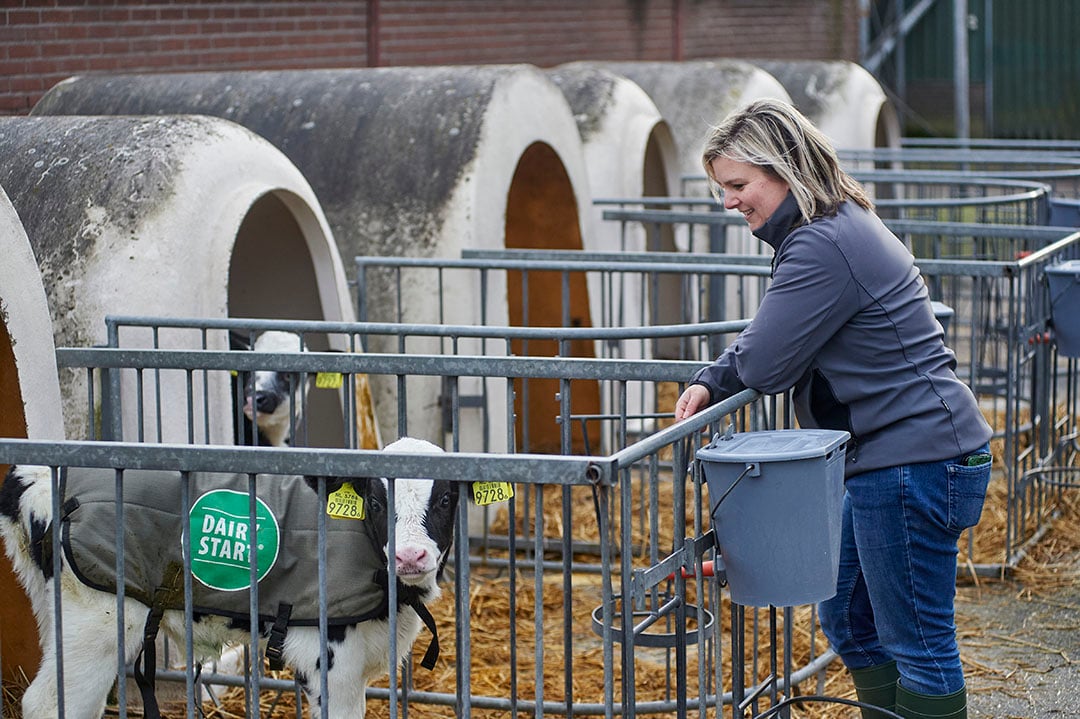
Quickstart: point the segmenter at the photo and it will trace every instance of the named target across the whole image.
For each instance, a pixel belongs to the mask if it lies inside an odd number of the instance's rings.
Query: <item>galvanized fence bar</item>
[[[234,319],[163,318],[155,332],[160,346],[208,345],[226,348],[230,334],[256,335],[269,329],[301,335],[308,346],[335,347],[340,355],[358,354],[361,344],[382,342],[408,352],[434,351],[443,354],[509,355],[524,342],[544,342],[552,352],[565,355],[595,348],[598,355],[612,358],[649,356],[649,343],[670,342],[687,358],[708,357],[724,335],[732,335],[747,325],[745,321],[643,327],[573,328],[406,325],[387,323],[351,323]],[[437,399],[440,412],[428,418],[450,432],[454,423],[467,422],[467,431],[453,430],[453,437],[467,436],[477,441],[469,446],[480,450],[504,446],[502,426],[491,419],[502,415],[499,398],[504,391],[494,379],[469,377],[452,386],[445,377],[422,392]],[[201,425],[194,428],[197,437],[214,437],[213,442],[238,441],[243,431],[232,427],[241,417],[243,376],[269,357],[264,353],[252,353],[231,370],[235,378],[220,372],[210,377],[200,370]],[[317,441],[330,446],[360,446],[356,417],[367,416],[358,393],[326,392],[317,380],[311,394],[319,408],[341,403],[343,439]],[[349,388],[353,382],[370,381],[373,394],[397,396],[397,406],[379,407],[390,416],[405,416],[407,404],[423,402],[387,374],[343,375],[336,385]],[[618,402],[612,385],[605,385],[599,406],[590,412],[578,412],[572,420],[573,435],[591,441],[594,449],[618,439],[585,432],[586,426],[596,427]],[[109,316],[113,341],[137,349],[149,342],[149,329],[159,318],[131,316]],[[639,381],[628,386],[628,413],[641,428],[655,421],[656,394]],[[129,405],[141,404],[145,409],[136,412],[138,422],[153,426],[152,408],[158,407],[150,392],[137,385],[125,374],[123,396]],[[210,385],[230,384],[236,397],[233,408],[208,410]],[[549,398],[528,399],[529,392],[546,392],[545,380],[526,377],[516,380],[516,393],[523,407],[527,401],[551,403]],[[191,433],[192,418],[176,419],[176,407],[171,405],[165,432],[173,442]],[[294,401],[306,406],[306,398],[296,390],[311,385],[310,378],[330,375],[334,367],[320,374],[310,371],[321,365],[314,360],[303,367],[299,381],[293,385]],[[307,444],[310,410],[301,416],[292,443]],[[89,406],[86,414],[110,416],[109,406],[122,404],[120,388],[108,407]],[[525,419],[518,447],[528,449],[530,427]],[[99,370],[114,388],[120,379],[107,368]],[[398,432],[391,423],[383,422],[383,432]],[[136,381],[144,371],[162,373],[161,369],[136,370]],[[173,373],[167,372],[163,380],[171,382]],[[114,430],[115,436],[124,436],[123,428]],[[134,424],[129,407],[127,425]],[[138,436],[129,425],[128,434]]]
[[[872,165],[897,169],[963,172],[972,176],[1034,181],[1047,185],[1051,192],[1048,198],[1049,224],[1080,226],[1080,157],[1066,147],[1056,150],[1009,147],[1002,147],[984,146],[921,148],[911,147],[840,151],[841,160],[853,167]]]

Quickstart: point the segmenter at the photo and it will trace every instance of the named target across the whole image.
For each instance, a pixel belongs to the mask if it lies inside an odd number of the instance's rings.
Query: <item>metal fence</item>
[[[956,313],[946,340],[956,351],[961,363],[959,374],[971,385],[995,431],[996,453],[1002,459],[1008,512],[1000,565],[995,562],[986,567],[990,574],[1016,565],[1030,542],[1036,541],[1046,529],[1047,497],[1030,473],[1032,469],[1060,462],[1062,445],[1073,442],[1079,408],[1075,390],[1078,368],[1074,359],[1059,356],[1053,341],[1054,313],[1050,304],[1045,271],[1048,266],[1080,256],[1080,235],[1074,234],[1046,247],[1011,261],[917,260],[931,292],[952,306]]]
[[[1042,153],[1051,153],[1058,157],[1080,157],[1080,142],[1073,140],[988,138],[919,137],[918,137],[902,137],[901,148],[922,149],[930,148],[954,150],[1003,151],[1016,151]]]
[[[1030,494],[1036,466],[1057,462],[1063,440],[1073,432],[1070,418],[1076,416],[1076,399],[1070,383],[1076,380],[1074,363],[1054,355],[1052,344],[1052,312],[1047,300],[1045,266],[1074,257],[1076,235],[1066,228],[988,225],[896,220],[888,223],[910,246],[927,252],[917,260],[946,332],[946,342],[958,356],[958,373],[974,390],[997,433],[998,455],[1002,462],[1002,481],[1010,498],[1004,533],[989,555],[985,547],[976,552],[974,532],[968,539],[966,562],[969,570],[993,575],[1015,565],[1023,553],[1023,544],[1040,534],[1047,516],[1043,497]],[[572,264],[574,253],[547,251],[507,251],[474,251],[474,256],[558,259]],[[663,256],[623,254],[623,262],[678,260],[691,265],[685,255]],[[1039,435],[1049,444],[1037,451],[1029,444]],[[1047,417],[1057,417],[1058,427],[1038,426]],[[691,256],[704,264],[711,260],[708,255]],[[659,214],[650,213],[647,221],[656,222]]]
[[[946,147],[933,147],[876,148],[871,150],[837,150],[842,162],[853,172],[877,169],[916,172],[938,172],[961,173],[968,177],[993,178],[1034,182],[1050,187],[1047,224],[1078,227],[1080,215],[1080,158],[1071,155],[1067,148],[1052,151],[1033,148],[1023,149],[1007,145],[996,149],[992,145],[963,147],[954,145]]]
[[[1015,178],[980,176],[974,173],[935,171],[931,170],[851,169],[848,174],[864,185],[874,202],[879,215],[884,219],[908,219],[945,222],[1045,225],[1051,222],[1050,187],[1044,183]],[[682,192],[687,195],[709,196],[707,181],[705,175],[687,175],[682,178]],[[626,200],[624,204],[633,205],[635,200]],[[678,200],[663,199],[677,205]],[[656,198],[648,198],[655,207]]]
[[[650,253],[632,258],[634,253],[590,253],[551,255],[551,259],[538,259],[538,255],[482,257],[475,254],[463,259],[367,256],[356,257],[359,319],[363,321],[398,322],[453,322],[455,311],[474,323],[536,327],[594,327],[599,328],[657,326],[743,319],[757,305],[770,273],[769,260],[760,255],[711,257],[707,262],[683,253]],[[732,221],[730,216],[711,213],[685,214],[704,228]],[[682,358],[687,356],[668,342],[658,341],[648,348],[654,357]],[[459,289],[463,287],[477,289],[463,300]],[[555,354],[542,348],[540,354]]]
[[[1041,484],[1034,482],[1035,468],[1060,459],[1062,442],[1068,443],[1077,412],[1075,391],[1076,361],[1057,356],[1053,342],[1053,319],[1047,293],[1046,266],[1077,257],[1080,237],[1075,228],[930,221],[892,218],[884,221],[911,248],[933,299],[952,311],[947,324],[946,342],[958,355],[958,374],[969,383],[995,428],[1002,468],[999,479],[1007,497],[1008,515],[1003,533],[990,555],[974,547],[975,532],[969,539],[966,561],[971,571],[996,575],[1013,567],[1025,551],[1024,545],[1042,535],[1048,515]],[[605,209],[603,218],[624,223],[676,223],[691,226],[691,234],[703,234],[726,223],[717,212],[703,211],[629,208]],[[763,267],[768,257],[701,256],[700,261],[742,262]],[[633,254],[623,254],[625,263],[635,262]]]
[[[375,446],[361,425],[378,413],[383,434],[403,434],[407,416],[412,430],[431,437],[449,433],[458,425],[457,439],[469,450],[563,451],[568,445],[583,451],[609,449],[620,439],[603,431],[599,419],[622,401],[605,388],[579,391],[570,402],[578,418],[559,427],[550,421],[561,414],[559,383],[552,377],[517,377],[513,390],[514,424],[505,427],[506,390],[484,377],[462,377],[454,386],[436,376],[416,377],[409,381],[377,373],[355,376],[305,372],[292,386],[291,404],[304,407],[290,431],[295,444],[358,448]],[[619,327],[517,327],[466,325],[141,317],[108,316],[108,346],[127,349],[223,349],[238,337],[248,346],[261,331],[276,330],[297,334],[308,348],[355,354],[382,349],[392,354],[435,355],[596,357],[617,360],[656,357],[662,344],[673,359],[704,360],[747,324],[747,320]],[[264,368],[271,357],[261,353],[243,353],[230,374],[156,369],[103,377],[92,374],[71,383],[85,385],[82,394],[89,399],[85,415],[97,419],[93,438],[222,443],[241,442],[243,419],[240,410],[245,374]],[[628,428],[638,435],[651,429],[661,417],[656,407],[666,401],[669,413],[674,397],[657,397],[657,385],[634,381],[627,387]],[[516,445],[506,441],[507,430],[514,432]],[[672,389],[662,384],[659,390],[669,396]],[[186,397],[182,406],[170,397]],[[111,411],[125,404],[127,412]]]
[[[741,431],[790,426],[787,401],[746,391],[686,421],[650,432],[631,442],[630,385],[684,382],[701,362],[678,361],[321,352],[270,354],[202,348],[207,330],[185,328],[197,338],[190,349],[58,348],[58,365],[106,384],[88,393],[89,412],[106,415],[103,425],[123,426],[108,419],[109,412],[147,413],[145,405],[124,403],[107,388],[124,382],[123,374],[140,376],[143,388],[174,371],[187,378],[183,393],[154,388],[198,426],[214,403],[198,396],[222,384],[193,378],[219,375],[227,385],[232,372],[265,369],[304,374],[387,375],[405,395],[424,377],[438,377],[452,389],[469,377],[504,386],[506,426],[513,427],[513,384],[526,377],[557,380],[562,411],[548,420],[564,432],[573,422],[597,423],[617,439],[615,451],[590,455],[578,452],[549,455],[457,451],[464,442],[456,402],[444,455],[394,455],[355,449],[263,448],[156,442],[155,433],[144,433],[139,442],[39,442],[0,439],[0,462],[52,466],[116,469],[117,492],[122,492],[125,470],[167,469],[181,482],[198,472],[235,472],[262,483],[283,475],[423,477],[456,481],[489,480],[512,482],[516,492],[496,517],[486,516],[479,534],[468,529],[476,520],[463,505],[459,510],[452,566],[454,593],[438,617],[447,669],[435,677],[409,667],[392,684],[371,689],[368,696],[390,703],[391,716],[421,704],[433,715],[625,716],[700,713],[728,704],[734,717],[792,700],[798,683],[818,678],[834,657],[823,644],[812,607],[754,609],[733,605],[705,569],[715,555],[701,470],[692,453],[704,440],[731,424]],[[246,676],[199,675],[177,657],[191,654],[186,645],[162,667],[160,677],[185,682],[188,717],[204,684],[243,684],[249,693],[247,716],[259,716],[258,691],[297,693],[295,680],[266,674],[256,665]],[[610,386],[618,409],[599,417],[578,417],[571,411],[573,395],[598,383]],[[402,436],[414,432],[411,416],[397,417]],[[305,331],[333,334],[343,328],[304,326]],[[125,688],[119,684],[120,716],[127,716]],[[319,552],[332,550],[320,528]],[[103,394],[115,397],[112,407],[94,399]],[[123,539],[118,539],[118,565],[123,566]],[[55,546],[61,543],[58,522],[53,528]],[[118,671],[131,660],[120,652]],[[252,330],[276,324],[251,322]],[[55,647],[62,658],[62,633]],[[353,327],[356,336],[372,328]]]
[[[669,253],[574,253],[505,251],[448,260],[358,258],[360,307],[387,314],[384,322],[343,323],[114,317],[108,319],[109,348],[58,348],[58,367],[81,387],[89,436],[118,441],[52,442],[0,440],[0,462],[121,470],[161,468],[183,480],[191,472],[230,472],[249,476],[322,475],[500,479],[515,484],[515,495],[504,507],[460,511],[452,563],[454,594],[440,620],[440,634],[454,637],[452,669],[433,677],[411,667],[368,695],[389,702],[391,717],[415,704],[446,715],[623,716],[700,713],[727,704],[735,717],[793,700],[797,683],[818,678],[834,656],[825,648],[812,607],[753,609],[733,605],[705,569],[715,558],[701,468],[691,455],[704,439],[732,424],[742,431],[793,426],[787,399],[746,392],[673,427],[660,409],[746,320],[708,322],[728,311],[732,288],[746,317],[768,282],[767,256]],[[1054,313],[1046,282],[1046,267],[1080,255],[1080,234],[1061,228],[889,220],[913,249],[932,296],[952,309],[946,337],[996,430],[997,480],[1007,498],[1007,522],[990,560],[977,555],[970,532],[963,571],[997,573],[1009,569],[1044,532],[1054,494],[1071,486],[1054,473],[1076,452],[1077,360],[1058,356],[1053,339]],[[264,369],[335,380],[310,391],[299,381],[295,401],[306,406],[331,396],[329,414],[306,412],[296,436],[336,414],[331,448],[236,448],[239,376]],[[361,376],[392,398],[394,433],[439,439],[450,453],[409,459],[356,448]],[[258,692],[298,692],[295,680],[260,673],[231,677],[174,663],[191,649],[185,646],[162,667],[162,677],[185,683],[189,717],[204,684],[245,686],[249,716],[258,716]],[[681,224],[689,237],[700,234],[715,248],[731,218],[711,210],[614,208],[604,216],[624,223]],[[230,334],[248,340],[268,328],[299,333],[311,351],[281,354],[229,350]],[[663,304],[660,277],[678,289],[674,324],[648,325]],[[601,326],[574,319],[584,287]],[[550,454],[530,453],[541,437],[551,439]],[[417,312],[435,315],[431,324],[406,324]],[[480,324],[443,324],[461,315],[483,319]],[[455,289],[463,286],[478,300],[466,307]],[[526,326],[501,326],[490,320],[508,315]],[[427,288],[421,304],[407,299],[417,287]],[[535,314],[536,298],[559,300]],[[469,608],[484,605],[484,624]],[[498,676],[481,687],[475,677]]]
[[[851,170],[885,170],[934,171],[967,174],[976,177],[990,177],[1025,180],[1050,185],[1055,195],[1075,198],[1080,192],[1080,158],[1058,151],[1011,149],[994,149],[978,147],[963,148],[954,146],[931,148],[905,147],[901,148],[839,149],[837,153],[843,163]]]
[[[884,219],[910,219],[945,222],[1047,225],[1050,217],[1049,187],[1041,183],[1018,179],[975,176],[969,173],[901,170],[853,170],[849,174],[863,185],[873,198],[877,212]]]

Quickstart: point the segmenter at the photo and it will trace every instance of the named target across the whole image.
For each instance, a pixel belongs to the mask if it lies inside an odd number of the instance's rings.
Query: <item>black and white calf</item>
[[[395,506],[393,514],[387,512],[387,480],[326,478],[327,493],[335,493],[348,481],[363,500],[366,518],[359,522],[327,517],[327,573],[341,566],[346,577],[327,577],[328,593],[337,585],[358,593],[375,565],[386,579],[387,516],[396,517],[394,570],[398,578],[397,655],[391,659],[385,586],[376,603],[380,608],[361,619],[331,621],[328,634],[327,697],[321,694],[319,631],[299,596],[288,597],[296,623],[290,622],[281,647],[283,662],[293,668],[313,707],[326,700],[329,718],[359,719],[365,715],[365,687],[407,657],[424,623],[432,627],[425,605],[440,595],[439,579],[452,543],[459,494],[458,483],[445,480],[397,479],[394,485]],[[39,628],[42,664],[23,698],[23,719],[57,718],[58,696],[53,594],[51,469],[35,466],[13,466],[0,490],[0,535],[17,574],[29,596]],[[69,518],[95,503],[91,491],[75,496],[65,495],[65,535],[61,566],[64,703],[66,719],[99,719],[117,671],[116,590],[104,591],[84,583],[89,572],[70,542],[78,529]],[[217,614],[207,604],[210,590],[193,581],[204,594],[194,594],[194,654],[197,662],[216,657],[226,644],[249,641],[250,616],[235,611]],[[125,544],[136,555],[144,541],[164,549],[140,552],[155,557],[180,546],[179,523],[187,520],[195,534],[195,500],[191,515],[174,523],[139,519],[150,512],[145,505],[134,506],[128,499],[128,473],[134,486],[137,472],[125,472]],[[150,608],[125,588],[124,656],[130,660],[139,653]],[[310,581],[294,575],[317,569],[315,556],[294,557],[283,572],[299,594],[310,594]],[[298,487],[292,501],[315,514],[324,509],[307,486],[318,487],[319,478],[288,478]],[[164,609],[160,625],[180,646],[184,646],[184,612],[174,605]],[[419,439],[403,438],[385,448],[387,452],[440,453],[439,447]],[[221,533],[226,558],[251,551],[244,543],[247,521],[239,521],[230,545],[227,533]],[[282,546],[293,540],[309,550],[311,529],[289,530],[297,521],[280,521]],[[271,630],[261,605],[264,593],[274,593],[272,569],[259,584],[261,635]],[[356,547],[370,544],[376,558],[362,560]],[[131,536],[141,527],[156,527],[158,536]],[[258,558],[265,553],[260,525]],[[151,585],[162,582],[160,575],[148,579]],[[199,552],[193,535],[192,555]],[[313,527],[318,516],[305,519]],[[214,532],[212,518],[206,526]]]
[[[310,380],[304,388],[300,388],[300,374],[264,370],[247,373],[244,384],[244,402],[241,410],[246,418],[244,444],[255,444],[256,440],[252,435],[252,422],[258,429],[257,443],[262,446],[286,446],[291,444],[293,428],[299,426],[302,416],[302,399],[311,388]],[[287,353],[302,351],[304,347],[301,338],[295,333],[273,330],[268,330],[259,335],[250,349],[256,352]]]

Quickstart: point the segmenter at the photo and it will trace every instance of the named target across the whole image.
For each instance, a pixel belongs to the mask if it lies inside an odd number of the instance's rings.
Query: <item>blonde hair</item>
[[[874,205],[860,184],[841,169],[836,153],[828,139],[803,115],[788,103],[770,98],[756,101],[729,116],[718,126],[712,129],[707,138],[702,160],[714,196],[720,200],[720,189],[712,172],[711,161],[719,157],[756,166],[785,181],[796,200],[805,221],[836,213],[841,203],[848,199],[870,211]]]

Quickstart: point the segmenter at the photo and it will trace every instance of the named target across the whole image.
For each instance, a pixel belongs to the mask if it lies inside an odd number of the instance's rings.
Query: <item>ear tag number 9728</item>
[[[473,485],[473,497],[476,504],[480,506],[490,505],[496,502],[506,501],[514,496],[513,486],[509,483],[505,482],[475,482]]]
[[[327,500],[326,513],[330,516],[336,518],[361,520],[365,518],[365,511],[363,498],[357,493],[349,482],[345,482],[339,489],[329,494]]]

